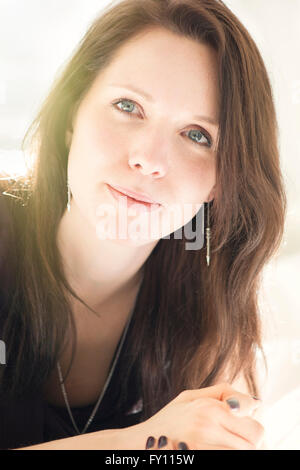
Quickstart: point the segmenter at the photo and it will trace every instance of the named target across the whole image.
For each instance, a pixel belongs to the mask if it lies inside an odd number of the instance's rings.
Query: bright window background
[[[280,145],[282,166],[288,197],[288,212],[284,242],[278,255],[265,269],[264,283],[261,295],[261,307],[265,328],[265,347],[270,374],[266,377],[261,369],[260,374],[264,412],[262,420],[266,430],[266,442],[269,449],[300,449],[300,318],[299,314],[300,262],[300,250],[299,246],[300,228],[299,206],[300,202],[299,180],[300,174],[300,40],[299,34],[300,14],[300,0],[268,0],[229,0],[225,2],[241,20],[255,40],[265,61],[272,83],[280,130]],[[23,156],[20,150],[21,140],[41,101],[47,93],[53,81],[70,56],[93,19],[109,2],[105,0],[25,0],[0,0],[0,169],[18,174],[25,171]]]

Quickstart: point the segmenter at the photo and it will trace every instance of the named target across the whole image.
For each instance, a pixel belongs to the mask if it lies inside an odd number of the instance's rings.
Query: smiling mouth
[[[124,200],[128,208],[134,205],[136,209],[140,212],[151,211],[156,210],[161,207],[161,204],[157,203],[150,203],[136,199],[128,195],[117,190],[108,184],[107,185],[107,186],[110,192],[115,199],[124,203]]]

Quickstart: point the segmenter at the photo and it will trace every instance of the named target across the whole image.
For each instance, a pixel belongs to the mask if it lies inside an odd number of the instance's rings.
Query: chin
[[[160,239],[161,237],[154,238],[143,236],[139,234],[135,234],[131,235],[127,233],[128,234],[121,234],[116,236],[115,233],[109,233],[106,226],[98,223],[96,227],[96,235],[99,240],[109,241],[115,244],[127,246],[141,246],[145,245],[152,244]]]

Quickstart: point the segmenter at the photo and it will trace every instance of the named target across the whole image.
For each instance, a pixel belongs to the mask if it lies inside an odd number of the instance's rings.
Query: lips
[[[129,197],[138,202],[141,202],[151,204],[161,204],[147,196],[147,195],[139,193],[136,192],[119,186],[115,186],[107,185],[109,186],[113,189],[117,191],[122,195],[128,196]]]
[[[124,192],[119,191],[115,188],[119,188],[119,186],[115,187],[108,184],[107,183],[107,187],[109,191],[116,200],[120,200],[120,198],[126,196],[126,202],[127,208],[132,208],[130,207],[134,206],[138,213],[143,212],[148,212],[160,209],[162,206],[158,203],[146,202],[140,199],[137,199],[131,196]],[[139,195],[139,197],[143,197],[141,196]],[[132,192],[129,193],[132,194]]]

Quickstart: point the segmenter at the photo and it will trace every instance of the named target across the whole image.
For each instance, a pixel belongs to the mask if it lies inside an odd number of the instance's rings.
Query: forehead
[[[172,102],[182,106],[186,106],[196,113],[200,108],[217,120],[219,99],[216,52],[211,46],[197,42],[193,39],[184,37],[160,28],[146,30],[128,41],[119,48],[110,64],[97,78],[92,89],[97,91],[113,84],[131,84],[149,93],[161,107],[164,103],[169,107]]]

